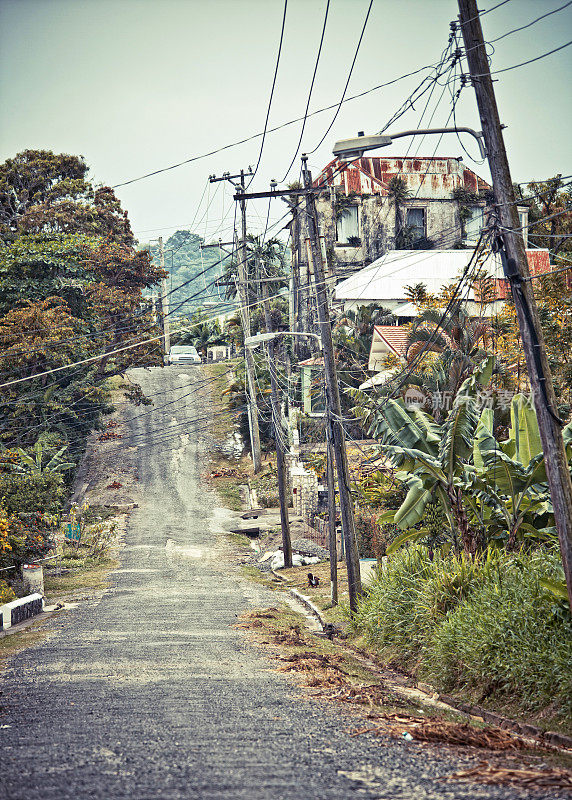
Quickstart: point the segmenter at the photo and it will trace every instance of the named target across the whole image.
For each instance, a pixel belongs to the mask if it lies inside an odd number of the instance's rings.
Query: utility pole
[[[556,410],[556,401],[535,299],[530,280],[530,276],[503,136],[476,0],[458,0],[459,14],[466,55],[478,105],[501,229],[498,241],[505,274],[511,286],[539,427],[547,476],[559,540],[570,605],[572,610],[572,486],[561,429]]]
[[[245,191],[245,173],[242,169],[238,175],[231,175],[225,172],[222,177],[208,176],[211,183],[226,180],[233,184],[238,191],[241,214],[241,243],[237,261],[238,277],[237,284],[241,313],[244,338],[250,337],[251,331],[248,305],[247,276],[247,254],[246,239],[247,231]],[[261,452],[255,384],[255,368],[253,355],[249,348],[245,346],[245,362],[250,435],[253,464],[255,473],[259,473],[261,466]],[[233,183],[236,178],[241,179],[239,184]]]
[[[167,282],[166,278],[162,278],[161,284],[162,288],[161,307],[161,317],[163,333],[163,340],[164,352],[167,356],[170,350],[170,332],[169,309],[169,302],[167,288]],[[160,266],[163,271],[165,267],[165,262],[163,241],[163,237],[158,237],[160,260]]]
[[[277,463],[277,473],[284,563],[285,567],[292,567],[292,551],[289,518],[285,457],[283,442],[284,433],[282,423],[281,405],[279,391],[275,376],[276,363],[275,356],[275,340],[270,340],[267,345],[271,387],[271,403]],[[272,327],[270,305],[268,297],[268,284],[263,281],[262,286],[263,305],[266,329],[270,334]],[[247,346],[245,350],[251,350]]]
[[[334,452],[337,470],[342,530],[345,541],[346,560],[350,607],[352,612],[357,611],[358,599],[361,593],[361,584],[359,560],[352,503],[351,501],[349,472],[342,418],[338,381],[336,371],[324,269],[320,242],[318,236],[318,227],[311,175],[307,167],[307,155],[302,155],[304,188],[306,192],[306,209],[316,294],[318,318],[323,351],[327,402],[326,406],[327,422]]]
[[[336,513],[336,504],[334,474],[334,457],[329,427],[327,427],[326,432],[327,452],[326,450],[327,462],[327,481],[328,503],[329,550],[330,566],[331,598],[331,606],[338,605],[338,586],[337,551],[336,528],[337,524]]]

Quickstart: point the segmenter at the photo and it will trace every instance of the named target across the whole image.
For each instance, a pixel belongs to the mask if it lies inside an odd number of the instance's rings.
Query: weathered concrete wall
[[[396,225],[396,217],[395,204],[392,198],[375,195],[356,197],[355,204],[358,208],[358,221],[361,246],[338,243],[334,208],[329,196],[321,195],[316,202],[321,236],[325,237],[325,244],[328,257],[334,256],[334,271],[341,271],[350,266],[355,269],[369,264],[389,250],[395,249]],[[401,209],[402,220],[405,226],[407,209],[412,208],[421,208],[425,210],[426,236],[434,242],[437,248],[448,249],[454,246],[461,238],[461,224],[458,203],[453,199],[418,198],[404,203]],[[307,240],[308,232],[305,221],[302,227],[302,234]],[[307,253],[305,248],[303,261],[307,264]]]
[[[392,178],[401,178],[411,197],[402,203],[402,218],[405,225],[407,208],[423,208],[425,212],[426,235],[440,249],[450,249],[460,241],[462,234],[459,205],[452,194],[457,188],[476,193],[490,188],[485,182],[456,158],[393,158],[370,157],[350,163],[333,160],[316,178],[313,185],[318,189],[316,203],[319,221],[320,233],[324,238],[326,251],[333,262],[334,271],[340,273],[361,268],[395,247],[396,225],[395,203],[390,196],[389,184]],[[358,211],[360,246],[338,243],[334,205],[335,193],[352,196]],[[307,269],[308,259],[308,231],[305,215],[300,214],[301,235],[304,245],[301,249],[301,270]]]

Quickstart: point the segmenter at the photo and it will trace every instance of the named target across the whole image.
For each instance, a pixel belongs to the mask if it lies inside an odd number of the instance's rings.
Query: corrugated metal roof
[[[361,195],[374,194],[385,196],[389,193],[389,184],[392,178],[399,177],[413,193],[419,197],[450,199],[453,189],[463,188],[473,192],[490,189],[489,185],[456,158],[448,157],[431,157],[415,158],[393,157],[363,157],[350,163],[335,158],[326,166],[314,182],[315,186],[323,184],[337,187],[347,194],[354,193]]]
[[[443,286],[457,281],[473,255],[473,250],[404,250],[390,251],[336,286],[334,299],[339,301],[386,302],[392,301],[402,303],[406,298],[405,288],[418,283],[423,283],[430,294],[438,294]],[[493,278],[496,286],[494,299],[503,300],[510,294],[510,289],[504,276],[500,255],[490,253],[479,262],[479,268]],[[530,271],[533,276],[548,273],[551,269],[548,250],[527,249],[526,253]],[[480,287],[478,281],[466,295],[466,299],[480,301]]]
[[[402,301],[406,298],[405,287],[421,282],[425,284],[429,293],[437,294],[443,286],[456,280],[462,273],[473,255],[473,250],[454,250],[408,250],[389,251],[371,264],[335,286],[335,300],[351,300],[367,302],[390,300]],[[482,263],[482,269],[486,270],[491,276],[499,278],[503,276],[500,256],[491,254]]]

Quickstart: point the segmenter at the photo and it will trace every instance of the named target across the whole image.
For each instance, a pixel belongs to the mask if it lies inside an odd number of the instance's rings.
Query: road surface
[[[110,590],[97,600],[80,603],[77,609],[53,618],[50,638],[14,657],[2,681],[2,714],[0,718],[0,797],[15,800],[81,800],[85,798],[152,800],[341,800],[356,798],[391,800],[521,798],[532,796],[517,790],[440,782],[439,778],[463,766],[453,756],[411,742],[347,736],[355,721],[346,709],[304,697],[285,674],[274,672],[270,656],[250,643],[245,633],[233,627],[237,616],[249,608],[276,604],[276,594],[243,579],[227,555],[228,547],[220,529],[226,518],[212,493],[201,484],[200,452],[203,433],[179,434],[196,426],[207,408],[199,393],[187,394],[201,374],[196,368],[173,368],[134,371],[146,392],[158,392],[154,407],[130,408],[130,432],[123,441],[137,446],[136,457],[139,475],[138,508],[132,513]],[[186,394],[183,400],[161,409],[160,404]]]

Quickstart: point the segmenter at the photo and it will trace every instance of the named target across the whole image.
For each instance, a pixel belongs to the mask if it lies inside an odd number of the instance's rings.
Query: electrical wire
[[[260,132],[197,156],[192,157],[164,168],[158,169],[135,178],[114,185],[110,188],[116,189],[157,175],[209,157],[261,137],[264,133]],[[347,103],[416,75],[425,70],[434,68],[435,64],[421,66],[412,71],[353,95],[344,99],[343,103]],[[302,121],[305,117],[300,117],[288,121],[273,128],[267,129],[266,133],[273,133]],[[340,102],[336,102],[307,114],[307,118],[309,118],[336,108]]]
[[[288,0],[284,0],[284,5],[279,44],[271,90],[267,108],[266,117],[263,131],[261,144],[255,168],[251,175],[247,188],[251,185],[258,170],[262,157],[271,109],[281,56],[285,27],[287,11]]]
[[[299,138],[293,157],[280,183],[284,183],[295,161],[300,149],[303,137],[308,116],[309,108],[318,68],[324,40],[330,5],[330,0],[327,0],[320,40],[315,62],[314,69],[309,90]]]
[[[509,67],[490,71],[490,73],[475,74],[471,76],[472,79],[484,77],[491,75],[499,74],[526,66],[527,65],[534,63],[562,50],[572,45],[572,39],[566,43],[536,57],[527,60]]]
[[[353,58],[341,98],[338,104],[334,115],[327,129],[318,143],[309,153],[309,155],[314,153],[321,145],[333,126],[339,114],[341,107],[344,102],[347,91],[353,72],[367,25],[370,14],[373,4],[373,0],[370,0],[365,18],[360,35]]]

